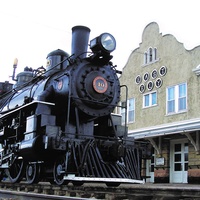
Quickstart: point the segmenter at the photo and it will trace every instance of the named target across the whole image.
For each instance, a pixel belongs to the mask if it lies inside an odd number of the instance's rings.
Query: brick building
[[[123,123],[127,120],[129,131],[129,137],[133,137],[137,140],[145,140],[150,142],[152,146],[152,159],[143,161],[143,173],[147,176],[152,176],[146,181],[158,183],[200,183],[200,138],[199,134],[200,128],[200,45],[191,50],[186,50],[182,42],[181,44],[172,34],[163,35],[160,33],[158,23],[152,22],[145,27],[142,36],[142,41],[136,49],[131,54],[124,68],[120,79],[121,85],[128,85],[127,114],[125,109],[126,101],[125,90],[122,89],[121,104],[120,114],[122,115]]]

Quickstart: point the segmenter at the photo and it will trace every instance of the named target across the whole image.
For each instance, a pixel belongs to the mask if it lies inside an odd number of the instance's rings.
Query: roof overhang
[[[200,118],[195,118],[197,119],[186,120],[172,123],[164,124],[156,126],[139,129],[134,130],[130,130],[128,131],[128,135],[129,137],[133,137],[137,140],[138,139],[142,139],[146,138],[146,139],[154,137],[169,135],[174,134],[180,133],[191,132],[195,131],[200,130]]]

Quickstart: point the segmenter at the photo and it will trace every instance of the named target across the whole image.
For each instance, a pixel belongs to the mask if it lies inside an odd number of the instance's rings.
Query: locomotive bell
[[[56,49],[58,50],[53,51],[48,54],[46,60],[47,58],[46,71],[46,75],[48,76],[54,73],[66,68],[67,67],[69,63],[68,60],[66,60],[69,56],[70,55],[66,52],[60,49]]]

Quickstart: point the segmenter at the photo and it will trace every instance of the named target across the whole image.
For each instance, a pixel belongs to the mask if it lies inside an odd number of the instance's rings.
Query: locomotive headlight
[[[90,48],[93,52],[97,52],[101,51],[103,53],[108,53],[106,54],[110,53],[115,50],[116,46],[116,42],[115,38],[110,34],[108,33],[104,33],[90,41]]]

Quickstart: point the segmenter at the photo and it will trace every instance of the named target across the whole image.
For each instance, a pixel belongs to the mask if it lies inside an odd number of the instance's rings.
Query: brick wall
[[[200,184],[200,155],[198,154],[197,153],[194,148],[192,144],[189,144],[189,152],[188,159],[189,157],[188,170],[188,183],[195,184]],[[194,138],[194,135],[193,136]]]
[[[154,182],[157,183],[169,183],[169,169],[167,168],[168,169],[164,168],[155,168],[154,175]]]

